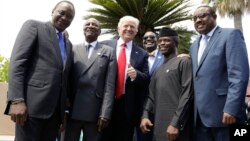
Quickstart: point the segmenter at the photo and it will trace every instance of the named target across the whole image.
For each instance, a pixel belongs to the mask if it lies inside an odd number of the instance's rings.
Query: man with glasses
[[[164,61],[164,57],[161,53],[157,47],[157,37],[156,33],[152,32],[153,31],[149,31],[145,33],[143,37],[143,46],[146,50],[148,54],[148,59],[149,73],[150,77],[153,75],[163,62]],[[138,125],[136,129],[136,131],[137,141],[151,141],[152,139],[152,131],[149,132],[145,134],[142,133]],[[148,95],[148,88],[145,88],[145,93],[141,93],[140,103],[139,113],[141,113],[143,109],[143,105],[145,100]],[[150,120],[153,121],[153,115],[150,115]]]
[[[244,103],[249,74],[249,67],[245,42],[241,31],[237,29],[223,28],[217,26],[216,21],[217,16],[214,9],[208,6],[200,6],[195,10],[193,18],[195,30],[201,34],[192,45],[190,50],[191,54],[193,69],[193,76],[195,96],[195,123],[196,141],[229,141],[229,125],[237,123],[237,124],[244,123],[245,117]]]

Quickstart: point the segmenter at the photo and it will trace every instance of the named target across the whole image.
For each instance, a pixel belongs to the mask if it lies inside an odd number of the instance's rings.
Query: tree
[[[243,33],[242,20],[242,15],[243,15],[245,11],[250,11],[250,0],[204,0],[201,2],[208,4],[210,4],[215,7],[218,11],[220,15],[220,16],[225,17],[227,15],[234,18],[234,27],[240,29]]]
[[[0,55],[0,82],[7,82],[8,78],[8,73],[9,59],[7,59]]]
[[[181,53],[183,51],[187,52],[190,45],[190,38],[194,33],[193,31],[189,31],[184,27],[174,26],[174,24],[183,21],[192,19],[188,13],[191,6],[188,2],[188,0],[89,0],[92,4],[98,5],[98,7],[89,9],[90,14],[84,17],[86,19],[91,17],[95,18],[101,22],[103,30],[107,31],[103,34],[111,33],[109,34],[117,35],[117,24],[120,18],[126,15],[130,15],[135,17],[140,20],[139,30],[137,36],[136,35],[135,40],[140,46],[142,42],[142,38],[143,34],[147,31],[158,31],[162,27],[166,26],[175,29],[179,33],[180,37],[180,44],[179,48],[183,49],[178,51]]]

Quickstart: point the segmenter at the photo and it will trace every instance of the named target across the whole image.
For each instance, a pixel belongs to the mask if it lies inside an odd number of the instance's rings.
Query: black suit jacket
[[[10,61],[9,70],[8,104],[5,113],[7,114],[9,110],[9,106],[12,100],[19,99],[24,99],[27,106],[28,112],[29,117],[33,117],[45,119],[50,117],[54,112],[60,102],[61,115],[63,115],[65,107],[66,96],[67,88],[67,83],[69,68],[71,64],[72,56],[72,45],[69,40],[65,39],[66,56],[67,56],[65,64],[63,65],[61,58],[60,50],[57,37],[56,30],[53,26],[51,22],[42,22],[31,20],[26,21],[20,31],[15,42]]]
[[[149,78],[148,60],[148,56],[146,51],[140,47],[133,43],[132,48],[130,59],[130,64],[135,68],[137,72],[137,76],[135,80],[131,82],[130,78],[126,78],[125,87],[125,93],[124,97],[125,101],[125,112],[127,121],[132,122],[134,125],[136,121],[139,121],[140,115],[141,112],[139,112],[140,102],[141,95],[145,94],[142,88],[145,87]],[[110,46],[116,48],[117,44],[117,40],[109,40],[107,41],[103,41],[102,43]]]

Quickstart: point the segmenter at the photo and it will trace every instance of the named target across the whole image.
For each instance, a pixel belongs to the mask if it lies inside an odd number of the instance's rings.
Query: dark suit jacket
[[[28,108],[28,113],[29,117],[41,118],[45,119],[50,117],[54,112],[59,102],[61,109],[61,114],[63,115],[65,107],[67,84],[66,84],[68,76],[69,68],[71,63],[72,45],[66,38],[65,40],[66,51],[67,57],[65,65],[63,65],[61,58],[60,50],[57,37],[56,30],[53,26],[51,22],[45,22],[47,23],[31,20],[26,21],[20,31],[15,42],[10,61],[9,72],[8,104],[6,111],[7,114],[9,110],[10,101],[17,99],[24,99]]]
[[[142,94],[143,92],[141,88],[146,85],[147,82],[149,78],[148,72],[149,74],[148,65],[148,57],[147,52],[140,47],[133,43],[132,48],[130,59],[130,64],[135,68],[137,72],[137,76],[135,80],[133,81],[130,80],[130,78],[126,78],[125,87],[125,96],[124,94],[125,102],[125,110],[127,121],[132,122],[134,125],[136,121],[139,121],[139,116],[138,109],[140,106],[139,104],[141,92]],[[117,44],[117,40],[109,40],[107,41],[103,41],[102,43],[110,46],[116,48]]]
[[[115,84],[117,68],[117,63],[116,58],[115,49],[108,46],[97,43],[90,58],[87,58],[88,54],[86,51],[86,47],[82,44],[78,44],[73,48],[74,58],[73,57],[74,62],[72,66],[71,76],[72,80],[71,84],[72,84],[71,90],[73,107],[72,108],[72,118],[74,119],[86,121],[97,121],[97,117],[103,117],[107,119],[110,119],[113,106],[114,98]]]

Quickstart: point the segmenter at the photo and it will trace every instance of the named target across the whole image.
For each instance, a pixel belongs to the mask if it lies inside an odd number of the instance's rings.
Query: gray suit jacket
[[[65,38],[66,55],[67,57],[65,65],[63,65],[61,58],[60,50],[57,36],[56,31],[51,22],[45,22],[47,23],[32,20],[28,20],[30,21],[25,22],[20,31],[15,42],[10,61],[9,72],[8,104],[7,108],[5,113],[8,113],[9,109],[10,101],[17,99],[24,99],[27,105],[28,109],[28,113],[29,117],[43,118],[45,119],[50,117],[54,112],[59,102],[61,105],[61,112],[63,116],[65,106],[67,87],[67,81],[69,69],[71,63],[72,55],[72,44]]]
[[[219,127],[226,126],[222,122],[223,111],[237,117],[238,122],[242,121],[245,114],[244,103],[249,75],[249,67],[246,48],[243,35],[240,30],[236,29],[229,29],[217,27],[214,32],[200,60],[200,64],[197,63],[198,49],[199,45],[200,37],[195,41],[191,47],[191,54],[193,69],[193,74],[195,97],[195,112],[198,111],[201,119],[203,123],[208,127]],[[197,113],[196,112],[195,117],[196,117]]]
[[[116,79],[117,65],[115,49],[108,46],[97,43],[90,58],[87,58],[88,55],[86,51],[86,47],[82,44],[76,45],[73,49],[74,59],[73,57],[74,62],[72,66],[72,72],[71,70],[72,79],[72,83],[71,81],[72,87],[71,92],[72,96],[71,99],[73,103],[72,112],[72,118],[74,119],[86,121],[97,121],[97,117],[103,117],[107,119],[110,119],[111,114],[114,100],[115,82]]]

